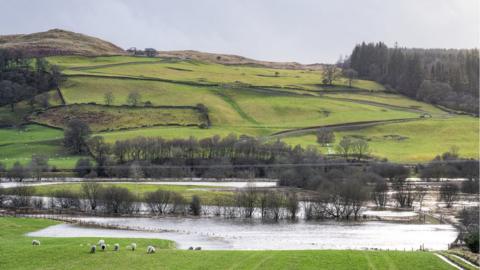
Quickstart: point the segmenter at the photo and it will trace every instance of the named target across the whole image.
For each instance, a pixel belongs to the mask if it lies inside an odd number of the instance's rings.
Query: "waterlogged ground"
[[[177,243],[177,248],[184,249],[190,246],[201,246],[205,249],[266,250],[293,250],[316,249],[356,249],[375,248],[387,250],[405,250],[418,249],[422,243],[426,248],[435,250],[446,249],[448,244],[455,240],[457,233],[453,226],[444,224],[437,225],[415,224],[405,224],[385,222],[365,222],[361,223],[349,222],[308,222],[304,221],[292,222],[283,221],[279,223],[272,224],[264,223],[257,219],[245,221],[237,219],[168,217],[156,218],[108,218],[86,217],[79,220],[110,226],[115,225],[126,226],[132,230],[104,229],[67,224],[55,225],[27,235],[38,237],[103,237],[134,238],[153,238],[173,240]]]
[[[248,186],[257,187],[275,187],[277,183],[274,181],[224,181],[226,182],[218,181],[145,181],[139,182],[127,181],[123,182],[115,181],[102,181],[98,183],[113,184],[137,184],[160,185],[167,185],[190,186],[220,187],[231,188],[243,188]],[[82,182],[78,181],[68,180],[70,181],[62,181],[40,182],[27,182],[23,183],[19,182],[0,182],[0,188],[9,188],[19,186],[34,186],[47,185],[64,184],[73,183],[71,184]]]

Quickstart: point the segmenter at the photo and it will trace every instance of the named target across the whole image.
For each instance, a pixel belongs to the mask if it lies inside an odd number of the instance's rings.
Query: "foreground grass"
[[[163,240],[135,239],[104,239],[109,243],[118,243],[122,246],[119,252],[107,251],[89,255],[87,243],[96,243],[100,237],[96,238],[38,238],[41,242],[41,246],[30,246],[33,238],[24,236],[25,233],[41,229],[58,223],[53,221],[45,220],[18,218],[0,218],[0,262],[0,269],[132,269],[280,269],[409,269],[413,270],[420,269],[445,270],[454,269],[429,252],[372,251],[326,250],[296,251],[197,251],[175,250],[171,242]],[[131,242],[136,242],[139,248],[136,252],[127,251],[123,248]],[[147,255],[145,251],[147,245],[155,245],[158,253]]]
[[[208,204],[213,202],[218,197],[232,196],[233,191],[220,191],[214,189],[219,187],[210,186],[184,185],[169,185],[147,184],[121,183],[110,184],[106,183],[101,183],[103,187],[115,186],[129,189],[132,193],[136,195],[142,200],[146,193],[155,191],[159,189],[163,190],[176,192],[183,196],[185,199],[190,200],[193,195],[198,195],[201,199],[202,203]],[[59,184],[35,186],[35,195],[42,196],[54,196],[55,192],[62,190],[69,190],[77,194],[81,194],[81,183],[68,183],[66,184]]]

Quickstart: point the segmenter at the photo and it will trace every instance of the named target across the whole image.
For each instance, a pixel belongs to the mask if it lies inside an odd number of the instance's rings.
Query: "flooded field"
[[[338,249],[364,249],[369,248],[406,250],[417,249],[423,243],[427,249],[446,249],[448,244],[455,240],[457,233],[453,226],[444,224],[439,225],[409,224],[382,222],[337,222],[333,221],[315,222],[308,222],[304,221],[292,222],[283,221],[275,224],[264,223],[255,219],[246,221],[238,219],[169,217],[155,218],[108,218],[86,217],[77,219],[85,222],[94,223],[105,226],[117,226],[128,227],[130,230],[120,229],[107,229],[81,226],[70,224],[55,225],[28,235],[39,237],[89,237],[152,238],[167,239],[175,241],[178,248],[184,249],[190,246],[201,246],[207,249],[267,250]]]
[[[277,182],[273,181],[211,181],[143,181],[139,182],[129,181],[102,181],[99,183],[112,184],[137,184],[160,185],[169,185],[190,186],[192,185],[197,186],[214,187],[237,188],[243,188],[248,186],[257,187],[275,187]],[[9,188],[19,186],[32,186],[47,185],[77,183],[81,181],[52,181],[50,182],[24,182],[26,183],[18,182],[0,182],[0,188]]]

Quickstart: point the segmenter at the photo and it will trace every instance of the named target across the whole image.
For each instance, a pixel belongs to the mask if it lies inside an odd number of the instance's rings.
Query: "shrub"
[[[106,213],[111,214],[119,214],[132,213],[135,209],[134,204],[136,199],[134,194],[126,188],[111,186],[113,187],[109,187],[103,188],[101,197],[104,204]]]
[[[11,202],[13,207],[28,207],[30,206],[31,198],[35,192],[35,188],[31,186],[20,186],[12,188],[10,194],[13,195]]]
[[[190,203],[190,213],[195,216],[199,216],[201,213],[201,201],[199,196],[198,195],[194,195],[193,197],[192,195],[192,199]]]
[[[52,193],[53,197],[51,202],[53,207],[65,209],[79,209],[80,207],[80,202],[78,194],[77,194],[70,190],[64,189],[60,190],[58,190]]]

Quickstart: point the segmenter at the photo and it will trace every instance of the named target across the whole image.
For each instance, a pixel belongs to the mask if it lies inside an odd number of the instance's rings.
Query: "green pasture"
[[[202,84],[208,83],[221,84],[247,84],[257,86],[286,87],[317,90],[321,90],[324,88],[321,84],[322,80],[322,75],[321,71],[315,70],[294,70],[265,68],[261,67],[239,66],[230,66],[189,60],[181,61],[162,58],[152,58],[123,56],[115,56],[113,57],[89,58],[87,57],[50,57],[49,61],[64,68],[64,72],[68,74],[83,74],[132,77],[141,78],[153,78],[164,79],[181,82],[192,82]],[[384,90],[383,86],[371,81],[357,80],[351,85],[355,88],[371,90]],[[347,87],[348,83],[345,79],[339,78],[334,84],[341,87]]]
[[[345,136],[351,136],[362,137],[368,140],[372,154],[378,157],[387,158],[391,161],[398,162],[424,162],[432,160],[435,156],[451,149],[452,145],[459,147],[459,153],[462,157],[475,158],[479,159],[479,125],[478,118],[463,116],[458,116],[444,119],[438,118],[430,119],[401,123],[395,123],[375,126],[357,130],[335,132],[336,140],[338,142]],[[293,145],[297,144],[306,145],[316,144],[316,137],[313,133],[308,135],[296,136],[285,138],[283,140]],[[321,151],[325,153],[334,153],[334,147],[320,147]]]
[[[120,251],[116,252],[112,251],[110,246],[105,252],[98,251],[94,254],[89,254],[89,246],[99,241],[100,237],[94,238],[34,238],[25,236],[26,233],[39,230],[59,223],[49,220],[22,218],[11,218],[1,217],[0,222],[0,242],[0,268],[5,269],[127,269],[266,269],[323,269],[347,270],[362,269],[396,269],[449,270],[454,268],[447,264],[430,252],[374,251],[346,250],[246,251],[224,250],[204,250],[200,251],[178,250],[174,248],[174,243],[166,240],[144,239],[102,238],[108,243],[120,243]],[[158,251],[154,254],[146,254],[147,245],[154,245]],[[133,252],[124,248],[132,242],[137,243],[137,251]],[[41,246],[31,246],[32,239],[37,239],[41,241]]]
[[[62,145],[63,131],[38,125],[27,125],[20,128],[6,128],[0,129],[0,162],[8,167],[12,166],[17,161],[25,165],[29,164],[32,154],[43,154],[49,156],[49,164],[58,168],[73,168],[76,162],[81,157],[71,155],[65,152],[65,150]]]
[[[166,185],[135,183],[100,183],[104,187],[109,187],[113,186],[126,188],[139,197],[140,200],[143,200],[145,193],[152,192],[158,190],[172,191],[180,194],[189,202],[193,195],[197,195],[201,198],[202,204],[214,203],[215,198],[219,197],[232,196],[233,191],[216,190],[216,188],[220,188],[222,187],[210,186],[186,185]],[[34,194],[38,196],[54,196],[55,192],[62,190],[68,190],[80,195],[81,193],[81,183],[67,183],[65,184],[58,184],[35,186],[34,189]]]

